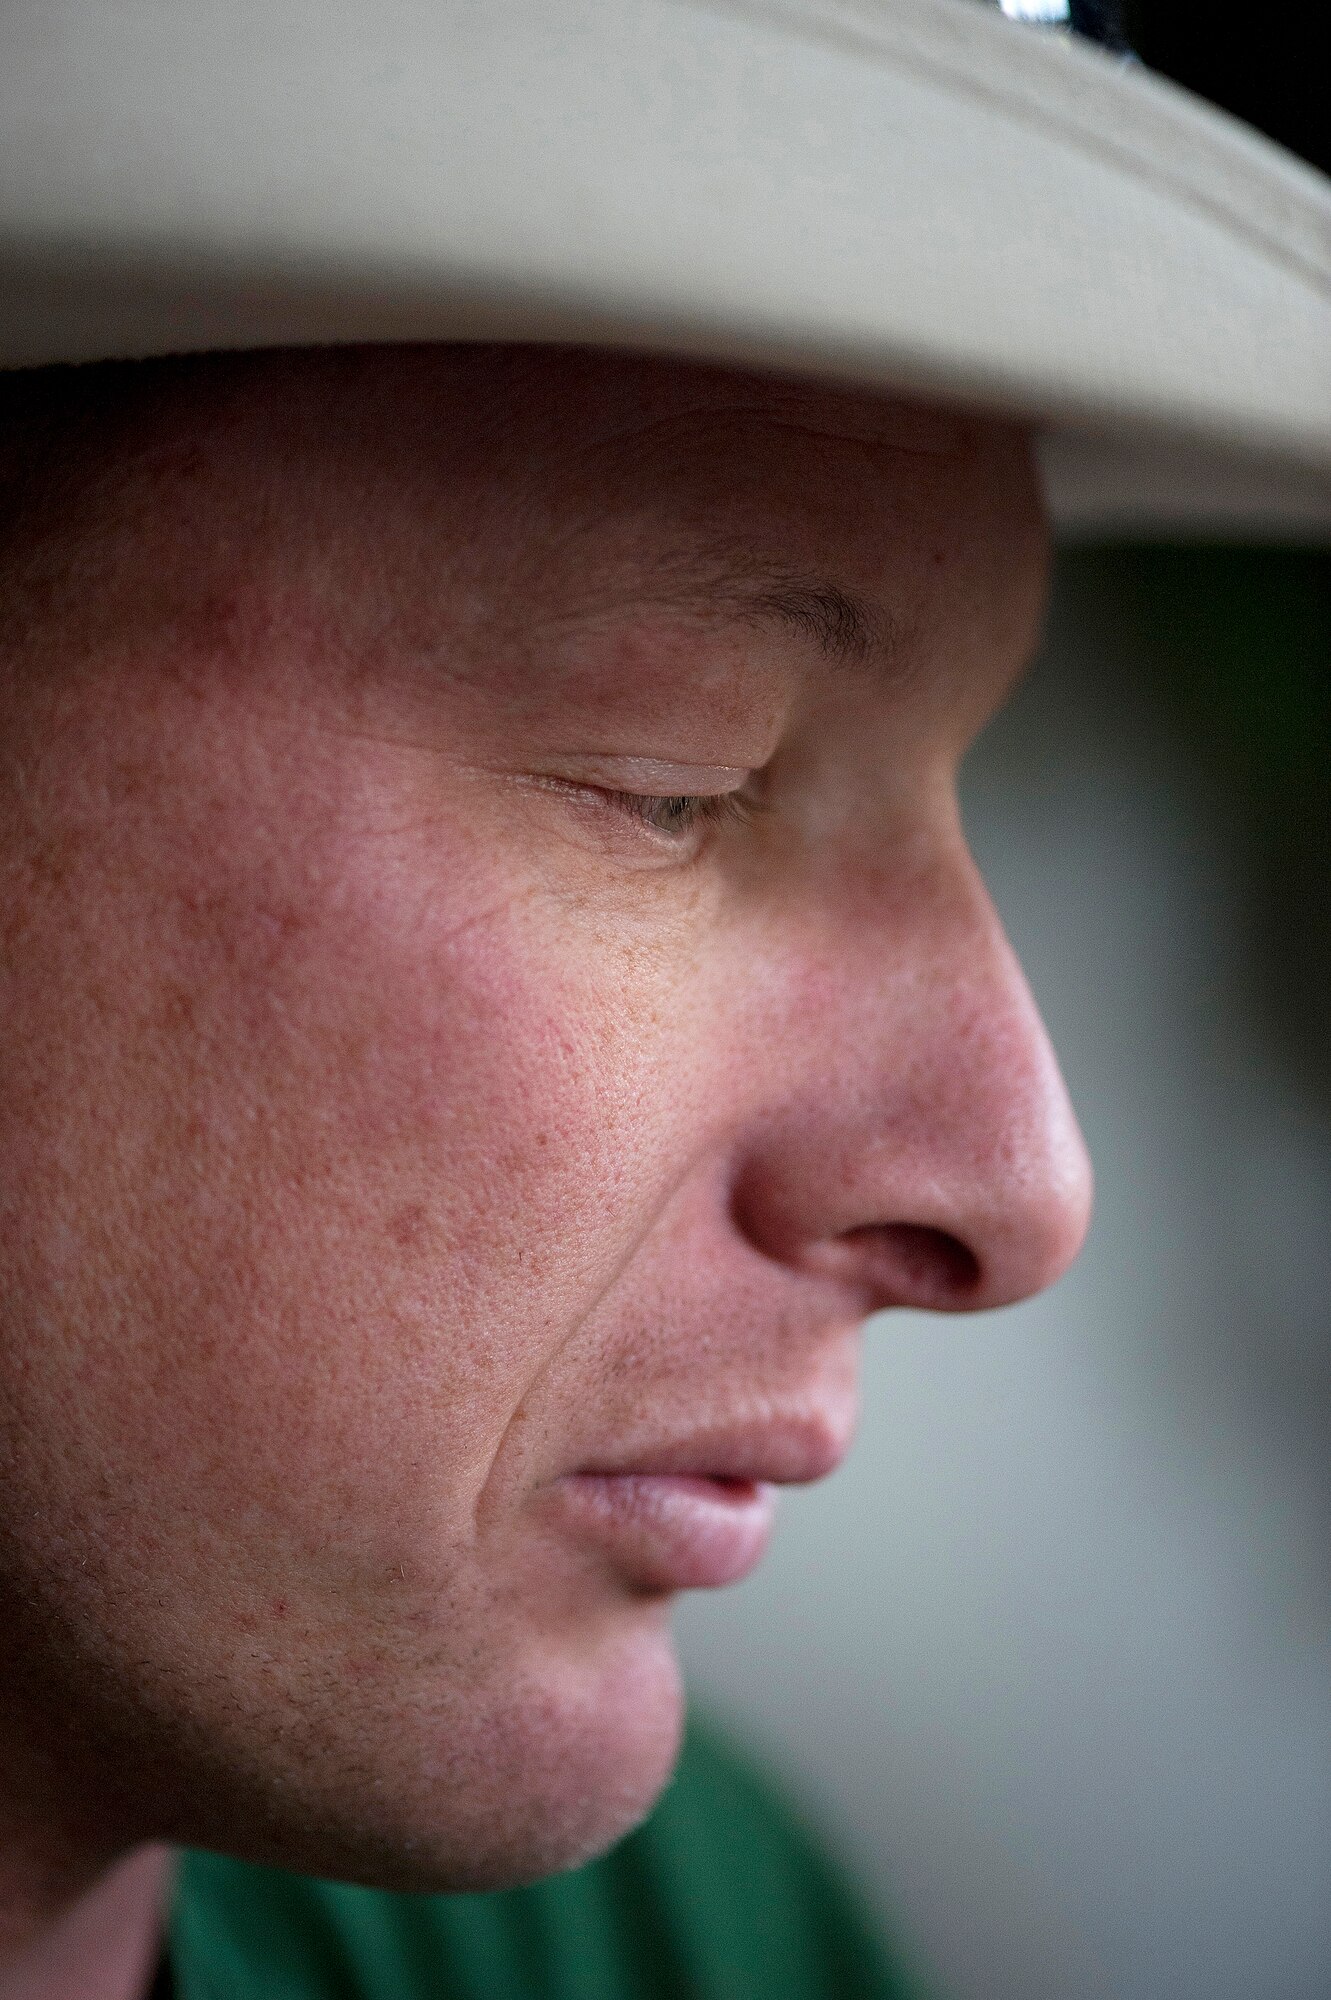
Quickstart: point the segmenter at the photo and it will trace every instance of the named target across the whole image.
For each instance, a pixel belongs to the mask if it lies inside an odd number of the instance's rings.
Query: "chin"
[[[588,1649],[534,1648],[518,1671],[505,1675],[503,1686],[408,1700],[355,1717],[356,1742],[331,1784],[318,1782],[328,1773],[308,1770],[304,1782],[282,1784],[283,1808],[275,1818],[254,1814],[252,1794],[241,1826],[212,1827],[202,1842],[257,1864],[399,1892],[454,1893],[510,1888],[576,1867],[608,1850],[648,1814],[670,1778],[682,1735],[684,1705],[678,1665],[663,1614]]]
[[[597,1663],[596,1673],[553,1691],[547,1683],[518,1712],[500,1760],[508,1775],[502,1799],[489,1787],[489,1811],[473,1821],[473,1838],[460,1873],[447,1841],[442,1857],[447,1878],[418,1886],[489,1890],[522,1884],[574,1868],[602,1854],[635,1828],[651,1811],[671,1776],[682,1738],[684,1703],[677,1658],[664,1630],[652,1644],[625,1645],[617,1657]]]

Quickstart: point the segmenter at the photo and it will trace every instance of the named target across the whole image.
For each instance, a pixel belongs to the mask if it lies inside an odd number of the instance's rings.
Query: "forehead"
[[[982,423],[936,406],[891,396],[788,377],[669,358],[581,349],[508,347],[452,350],[451,367],[502,392],[507,407],[524,407],[530,414],[545,409],[590,450],[674,428],[700,436],[746,420],[818,439],[938,456],[964,450]],[[431,366],[428,353],[401,350],[401,367]]]
[[[784,457],[809,467],[820,457],[874,469],[882,479],[954,478],[966,466],[1025,454],[1022,427],[880,394],[671,359],[590,350],[509,344],[336,348],[216,355],[110,368],[104,390],[75,411],[82,444],[133,454],[136,443],[153,451],[193,441],[225,459],[229,447],[261,455],[271,466],[350,468],[355,458],[447,476],[516,480],[526,471],[577,485],[580,471],[608,498],[626,473],[704,478],[713,463],[734,476],[736,457],[758,450],[769,473]],[[97,369],[54,372],[96,377]]]
[[[469,602],[489,625],[508,606],[527,623],[617,617],[625,602],[685,616],[778,610],[834,651],[863,652],[874,637],[875,601],[898,626],[941,592],[1030,604],[1042,581],[1043,531],[1026,438],[1021,428],[887,396],[651,357],[521,346],[417,346],[218,355],[107,370],[101,397],[84,397],[64,453],[79,460],[61,526],[77,529],[84,506],[125,551],[124,575],[151,564],[153,597],[138,596],[138,616],[190,589],[213,595],[305,594],[347,618],[347,636],[387,618],[401,634],[435,631],[447,600],[450,626]]]
[[[721,467],[731,481],[754,450],[769,476],[785,458],[809,471],[819,459],[873,469],[883,481],[954,479],[970,465],[1022,459],[1026,435],[1021,427],[883,395],[709,365],[587,349],[455,344],[259,351],[41,371],[6,385],[4,416],[20,447],[52,446],[99,468],[155,476],[223,469],[238,455],[264,461],[269,476],[389,467],[398,477],[413,466],[421,479],[559,477],[571,493],[584,478],[608,501],[630,474],[682,483]]]
[[[837,547],[862,568],[940,561],[1029,538],[1041,515],[1023,428],[886,396],[677,361],[576,350],[508,346],[347,350],[239,359],[217,409],[235,461],[254,455],[275,479],[299,480],[306,505],[337,507],[346,493],[360,496],[359,529],[491,556],[506,551],[530,583],[554,569],[618,584],[617,568],[647,566],[665,593],[775,562],[822,561]]]
[[[684,359],[601,349],[514,343],[454,343],[288,350],[196,358],[181,364],[180,380],[192,394],[196,378],[281,400],[306,385],[318,395],[355,399],[363,410],[385,413],[409,400],[425,415],[433,408],[476,434],[493,434],[519,416],[551,439],[563,430],[594,446],[665,420],[757,415],[854,441],[934,454],[963,449],[976,432],[1001,427],[987,419],[883,393]]]

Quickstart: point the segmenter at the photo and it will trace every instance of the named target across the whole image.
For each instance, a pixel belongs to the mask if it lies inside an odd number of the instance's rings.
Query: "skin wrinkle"
[[[673,408],[662,416],[633,418],[595,428],[579,445],[578,454],[589,457],[609,444],[644,443],[656,433],[676,434],[699,419],[758,419],[769,432],[783,430],[819,441],[831,440],[911,455],[941,457],[959,454],[987,424],[883,397],[877,400],[770,377],[765,380],[763,399],[746,400],[735,392],[735,382],[742,378],[725,370],[698,366],[698,379],[712,378],[711,397],[671,398]],[[791,404],[804,409],[803,418],[790,414]],[[584,358],[575,354],[569,356],[577,366]]]
[[[580,1323],[565,1330],[558,1343],[539,1358],[495,1452],[495,1463],[502,1458],[514,1435],[530,1421],[528,1403],[544,1379],[556,1368],[567,1343],[580,1335],[585,1325],[595,1318],[630,1269],[648,1229],[660,1226],[659,1213],[643,1225],[637,1236],[626,1241],[600,1289],[588,1300],[586,1310]],[[712,1137],[701,1133],[694,1152],[684,1157],[673,1180],[662,1189],[661,1209],[666,1211],[692,1179]],[[473,1518],[478,1518],[486,1503],[486,1490],[484,1486],[476,1497]]]
[[[964,848],[953,792],[957,761],[1030,654],[1048,563],[1025,441],[1009,426],[637,357],[410,349],[223,357],[109,373],[104,409],[82,375],[77,451],[53,464],[7,550],[19,609],[0,659],[0,856],[6,893],[0,1073],[0,1856],[13,1938],[136,1841],[175,1839],[388,1886],[469,1888],[542,1874],[601,1848],[648,1808],[671,1765],[681,1701],[660,1584],[576,1531],[559,1509],[569,1474],[766,1427],[843,1441],[851,1425],[859,1321],[876,1305],[986,1306],[1050,1283],[1077,1249],[1090,1197],[1084,1155],[1037,1016]],[[656,833],[601,793],[760,765],[750,817]],[[869,607],[871,654],[853,659],[832,589]],[[880,451],[842,433],[896,428],[920,449]]]

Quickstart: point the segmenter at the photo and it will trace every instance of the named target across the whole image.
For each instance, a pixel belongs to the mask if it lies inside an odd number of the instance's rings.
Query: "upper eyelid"
[[[558,774],[567,782],[650,797],[701,796],[716,795],[741,788],[755,775],[753,766],[699,765],[652,759],[592,755],[570,758]]]

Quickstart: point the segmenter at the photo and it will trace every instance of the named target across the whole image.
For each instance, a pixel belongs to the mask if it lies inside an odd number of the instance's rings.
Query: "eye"
[[[654,847],[659,858],[691,859],[701,851],[707,833],[728,823],[745,824],[755,817],[765,801],[763,771],[720,766],[714,775],[729,775],[743,782],[721,791],[664,793],[625,788],[592,780],[549,774],[533,774],[524,781],[542,790],[561,795],[576,808],[579,816],[590,814],[601,823],[602,834],[610,817]]]
[[[707,795],[654,795],[606,790],[601,795],[615,808],[640,821],[653,832],[681,841],[707,827],[728,822],[745,822],[753,815],[754,801],[739,790]]]

